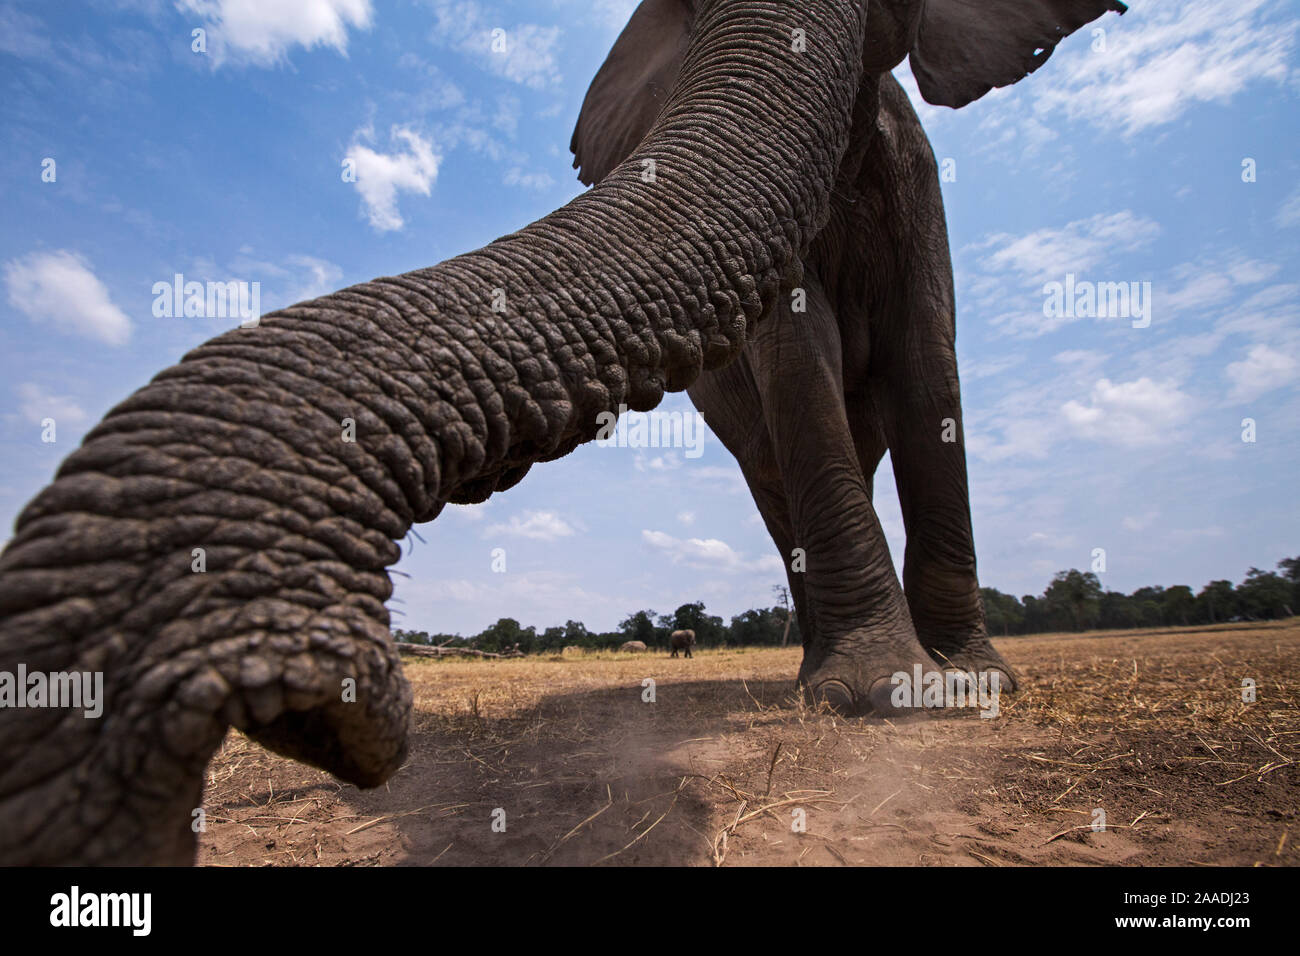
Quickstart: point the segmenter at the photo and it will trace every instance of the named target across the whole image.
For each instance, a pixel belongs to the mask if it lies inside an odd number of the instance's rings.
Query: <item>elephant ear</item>
[[[586,94],[570,146],[581,183],[590,185],[600,180],[631,154],[652,126],[677,81],[687,47],[693,15],[693,0],[643,0],[618,38]]]
[[[1119,0],[926,0],[916,42],[910,54],[910,65],[923,97],[930,103],[958,108],[980,98],[992,88],[1011,85],[1042,66],[1062,39],[1110,10],[1123,14],[1128,7]]]

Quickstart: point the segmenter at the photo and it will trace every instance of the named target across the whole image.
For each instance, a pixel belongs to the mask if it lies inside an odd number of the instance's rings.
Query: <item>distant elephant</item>
[[[647,646],[644,642],[637,640],[624,642],[620,647],[620,651],[625,652],[632,652],[637,653],[647,651]]]
[[[690,629],[674,630],[670,635],[671,657],[677,658],[679,650],[684,650],[686,658],[692,658],[692,648],[696,640],[695,630]]]
[[[1121,2],[1100,0],[645,0],[588,92],[573,140],[582,179],[596,186],[525,229],[437,266],[379,279],[286,308],[201,345],[110,411],[22,512],[0,560],[0,671],[102,673],[104,715],[88,720],[54,707],[0,707],[0,864],[192,863],[206,764],[232,725],[267,747],[366,788],[382,784],[405,760],[412,698],[389,634],[389,571],[412,524],[434,520],[448,503],[478,503],[599,434],[610,413],[654,408],[666,392],[687,389],[740,463],[784,559],[803,548],[808,574],[790,576],[806,647],[799,678],[810,695],[848,712],[890,712],[878,689],[893,671],[935,664],[926,648],[963,665],[1006,666],[987,642],[978,599],[962,443],[939,441],[947,419],[960,423],[950,265],[934,157],[890,70],[908,56],[924,97],[956,107],[1038,68],[1062,38]],[[870,478],[886,446],[892,451],[908,533],[903,597],[871,500]]]

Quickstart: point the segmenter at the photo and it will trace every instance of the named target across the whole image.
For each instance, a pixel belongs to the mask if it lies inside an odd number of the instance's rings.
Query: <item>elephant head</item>
[[[600,185],[521,231],[437,266],[365,283],[281,310],[199,346],[109,412],[21,514],[0,562],[0,673],[104,675],[103,715],[52,707],[0,707],[0,863],[185,863],[194,859],[193,811],[200,806],[205,765],[230,725],[274,750],[366,787],[381,784],[404,761],[411,696],[388,635],[389,567],[412,524],[432,520],[447,502],[477,502],[518,482],[533,463],[557,458],[597,435],[601,412],[646,409],[736,356],[750,330],[801,277],[800,257],[827,219],[829,198],[846,145],[867,51],[881,57],[869,31],[878,10],[887,11],[889,43],[908,41],[927,96],[956,101],[1012,79],[1073,25],[1120,5],[1111,0],[934,0],[880,5],[858,1],[646,0],[613,55],[644,58],[642,90],[595,80],[575,140],[583,179]],[[641,30],[664,39],[648,57],[628,44]],[[929,26],[944,10],[954,26]]]
[[[1108,11],[1124,13],[1128,7],[1119,0],[881,0],[867,5],[867,27],[861,48],[862,74],[866,76],[891,70],[907,58],[924,98],[934,104],[961,108],[995,88],[1014,84],[1043,65],[1061,40]],[[581,182],[596,183],[636,149],[675,89],[688,45],[701,28],[697,12],[702,0],[643,0],[596,76],[585,99],[571,145]],[[810,39],[808,28],[796,28],[788,38],[793,49],[807,49]]]

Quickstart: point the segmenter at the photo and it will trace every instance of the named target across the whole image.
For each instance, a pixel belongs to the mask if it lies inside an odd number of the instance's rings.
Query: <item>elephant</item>
[[[605,414],[654,409],[667,391],[692,390],[740,459],[780,549],[804,548],[809,570],[796,598],[806,631],[801,683],[810,697],[852,714],[887,712],[876,691],[885,674],[934,661],[922,643],[957,658],[990,654],[970,591],[973,575],[962,449],[930,447],[919,439],[959,412],[951,343],[951,287],[932,157],[888,71],[908,57],[925,99],[954,108],[1036,70],[1064,36],[1121,4],[1116,0],[649,0],[637,9],[589,92],[573,137],[580,177],[594,187],[520,231],[436,265],[363,283],[273,312],[200,345],[108,412],[20,514],[0,560],[0,671],[103,677],[102,715],[52,707],[0,707],[0,864],[192,864],[205,767],[231,726],[274,751],[364,788],[382,785],[405,760],[412,697],[389,632],[390,567],[412,525],[434,520],[448,503],[479,503],[598,435]],[[886,442],[895,453],[909,538],[902,593],[869,498],[871,459]],[[890,199],[927,213],[910,231]],[[905,246],[886,249],[856,235],[876,231]]]
[[[847,147],[840,160],[828,220],[801,258],[803,282],[757,324],[736,361],[698,377],[687,393],[714,433],[737,460],[762,518],[785,563],[805,646],[798,684],[845,713],[889,713],[890,675],[920,661],[965,674],[998,672],[1001,689],[1015,690],[1016,675],[988,638],[979,588],[970,511],[955,343],[954,285],[940,184],[933,150],[904,90],[889,72],[906,45],[918,86],[928,101],[957,108],[998,86],[1017,81],[1043,63],[1059,39],[1108,11],[1126,12],[1117,0],[990,0],[977,6],[963,0],[924,0],[918,3],[873,3]],[[700,16],[691,0],[643,0],[598,73],[582,107],[572,146],[582,182],[598,183],[638,148],[679,79]],[[872,500],[874,473],[888,449],[907,531],[901,589]]]
[[[696,640],[695,630],[690,629],[675,630],[670,634],[671,657],[677,658],[679,650],[684,650],[684,656],[688,659],[692,657],[692,648]]]
[[[630,653],[640,653],[647,651],[647,646],[644,642],[637,640],[623,642],[619,649],[621,652]]]

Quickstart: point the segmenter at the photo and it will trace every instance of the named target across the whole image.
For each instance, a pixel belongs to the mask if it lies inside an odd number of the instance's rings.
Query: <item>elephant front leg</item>
[[[908,359],[891,361],[885,382],[872,383],[878,406],[882,410],[906,533],[903,579],[907,603],[921,644],[944,667],[978,675],[997,673],[1001,691],[1016,689],[1016,674],[988,638],[976,569],[956,358],[951,336],[951,302],[932,292],[915,297],[906,327],[912,332],[904,347]]]
[[[786,304],[758,327],[750,354],[773,450],[786,492],[794,541],[793,572],[804,574],[804,589],[816,619],[816,633],[806,644],[799,680],[807,696],[849,714],[899,714],[893,704],[895,686],[890,678],[900,671],[910,675],[916,665],[929,672],[935,665],[918,640],[856,452],[845,410],[838,325],[822,291],[810,274],[805,285],[807,311],[794,314]]]
[[[979,589],[967,492],[965,464],[960,443],[927,442],[919,414],[912,437],[899,441],[891,451],[907,536],[903,573],[906,598],[920,640],[930,654],[944,666],[975,674],[998,672],[1001,690],[1015,690],[1015,672],[989,641]],[[958,412],[933,418],[934,431],[954,427],[960,436],[960,416]]]

